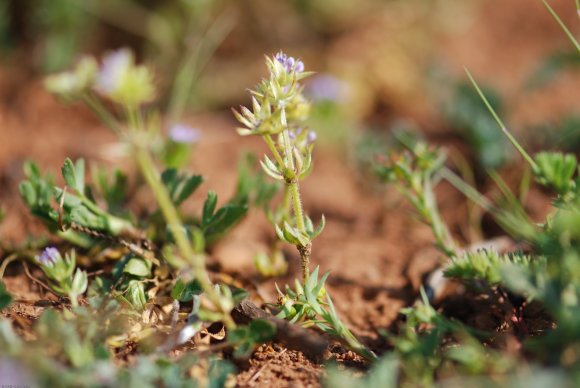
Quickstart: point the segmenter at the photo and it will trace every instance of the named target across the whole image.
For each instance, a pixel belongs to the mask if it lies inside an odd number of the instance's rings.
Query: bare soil
[[[302,186],[305,208],[315,221],[324,213],[328,222],[324,233],[314,241],[312,263],[331,273],[327,287],[343,320],[361,340],[379,354],[389,350],[387,342],[378,334],[380,330],[396,328],[399,309],[412,303],[424,276],[437,265],[439,254],[432,248],[430,231],[412,217],[410,207],[388,191],[376,191],[360,184],[362,177],[345,156],[321,145],[314,153],[315,170]],[[65,157],[84,157],[88,160],[129,169],[134,168],[113,152],[114,137],[93,118],[89,111],[78,105],[64,106],[42,90],[41,80],[14,66],[6,66],[0,73],[0,202],[8,214],[0,227],[0,235],[4,246],[23,244],[28,236],[43,234],[43,227],[28,215],[19,197],[17,186],[23,177],[21,165],[28,158],[33,158],[45,169],[57,173]],[[458,39],[446,46],[447,54],[458,65],[468,57],[480,64],[482,72],[499,77],[498,84],[511,86],[510,75],[530,68],[530,63],[551,50],[550,44],[561,33],[540,7],[513,3],[500,6],[496,0],[484,8],[472,26],[470,38]],[[261,154],[264,149],[259,139],[239,138],[233,129],[235,125],[229,113],[217,114],[189,117],[188,122],[202,130],[203,138],[196,147],[190,170],[203,174],[206,181],[193,200],[185,206],[191,209],[199,209],[208,189],[216,191],[223,202],[235,190],[236,166],[245,148]],[[252,299],[258,304],[276,300],[274,282],[282,285],[299,276],[298,254],[290,247],[284,251],[290,262],[290,273],[284,278],[266,280],[260,278],[253,264],[253,256],[259,250],[265,250],[275,236],[263,215],[256,210],[211,252],[212,264],[252,289]],[[237,375],[237,384],[242,387],[268,385],[302,387],[318,386],[323,367],[297,352],[276,344],[265,344],[258,349]],[[43,310],[54,302],[54,298],[26,276],[20,264],[12,264],[4,279],[8,290],[17,301],[7,313],[23,334]],[[441,210],[456,238],[466,244],[475,242],[466,218],[468,208],[463,197],[446,184],[438,189]],[[574,87],[565,80],[543,111],[545,117],[552,113],[551,106],[565,107],[575,100],[570,97]],[[329,358],[351,365],[364,365],[358,358],[336,343],[329,350]],[[528,206],[538,217],[546,213],[546,195],[532,190]],[[532,117],[542,116],[542,105],[535,104],[532,112],[524,108],[516,111],[516,119],[526,122]],[[486,21],[502,19],[509,28],[490,29]],[[132,207],[144,206],[149,199],[144,193]],[[508,61],[500,60],[499,52],[512,54]],[[501,326],[501,319],[483,326]],[[482,314],[463,317],[471,322]],[[493,231],[484,231],[484,237],[493,235]],[[430,117],[438,121],[435,115],[420,120],[428,122]],[[460,306],[453,309],[461,317]],[[531,28],[539,23],[541,31]]]

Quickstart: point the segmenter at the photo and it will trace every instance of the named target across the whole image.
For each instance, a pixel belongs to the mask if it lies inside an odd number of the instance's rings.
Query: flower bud
[[[155,91],[152,74],[146,66],[140,65],[135,65],[135,59],[133,53],[127,49],[121,49],[110,53],[104,58],[96,81],[95,88],[99,93],[117,103],[125,105],[134,106],[149,102],[155,97]]]
[[[93,85],[97,76],[98,66],[97,62],[93,57],[85,56],[80,59],[73,70],[48,76],[45,80],[44,83],[45,88],[50,92],[58,95],[63,98],[71,100],[79,98],[82,93],[88,91]]]

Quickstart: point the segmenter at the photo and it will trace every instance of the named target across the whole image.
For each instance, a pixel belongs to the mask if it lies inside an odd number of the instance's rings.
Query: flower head
[[[58,262],[57,261],[61,258],[60,252],[55,248],[53,247],[46,247],[40,256],[36,256],[36,259],[42,266],[51,267]]]
[[[295,130],[289,130],[289,135],[290,139],[294,140],[298,139],[299,140],[305,140],[305,141],[307,145],[311,144],[317,139],[317,135],[315,131],[309,130],[304,131],[303,128],[299,128]]]
[[[104,94],[113,94],[121,85],[123,78],[130,69],[134,61],[133,56],[129,50],[125,49],[120,49],[110,53],[104,57],[96,83],[96,88]]]
[[[47,90],[60,96],[67,99],[73,100],[81,96],[82,93],[90,89],[94,84],[98,69],[97,61],[93,57],[85,56],[78,61],[73,70],[48,76],[45,80],[44,84]]]
[[[172,141],[176,143],[191,144],[198,142],[201,136],[200,131],[197,129],[188,126],[184,124],[179,124],[179,123],[171,126],[169,130],[169,137]]]
[[[95,83],[95,89],[103,95],[120,104],[133,105],[137,105],[149,102],[154,98],[155,92],[152,75],[149,69],[145,66],[135,64],[135,59],[133,53],[127,49],[120,49],[110,53],[104,57],[100,70]]]
[[[281,64],[282,64],[285,69],[287,73],[291,73],[293,71],[300,73],[304,72],[304,63],[300,60],[296,60],[295,58],[288,56],[284,53],[280,51],[275,55],[275,59]]]

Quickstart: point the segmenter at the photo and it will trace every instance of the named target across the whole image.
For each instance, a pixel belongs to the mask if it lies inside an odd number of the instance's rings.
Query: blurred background
[[[258,0],[4,0],[0,4],[1,97],[9,104],[20,88],[44,74],[65,69],[83,53],[100,54],[111,49],[128,46],[136,50],[141,60],[154,66],[168,115],[175,119],[185,112],[219,111],[248,101],[246,89],[264,75],[263,56],[282,50],[305,61],[307,68],[319,73],[307,86],[309,93],[318,102],[314,117],[324,138],[344,138],[345,132],[358,127],[370,127],[380,131],[409,119],[428,133],[452,133],[466,139],[483,165],[497,168],[507,157],[500,147],[484,152],[489,142],[503,142],[498,132],[487,128],[491,124],[470,87],[466,87],[463,66],[469,68],[517,132],[527,133],[526,143],[543,143],[547,133],[578,129],[578,58],[564,34],[539,0],[339,0],[294,0],[280,1]],[[573,0],[557,0],[550,3],[573,32],[578,32],[580,25]],[[576,146],[580,138],[569,134],[562,146]]]
[[[241,148],[248,147],[261,154],[261,139],[239,139],[230,107],[249,103],[249,90],[267,73],[263,58],[280,50],[303,60],[307,69],[317,73],[305,82],[305,90],[314,102],[310,126],[318,132],[314,171],[302,187],[308,212],[315,220],[324,213],[329,221],[324,234],[316,240],[314,255],[323,268],[335,270],[331,292],[344,292],[341,307],[360,333],[375,334],[373,327],[386,327],[396,317],[403,301],[392,297],[384,286],[405,288],[406,280],[401,276],[414,253],[433,242],[429,230],[409,221],[409,212],[386,212],[383,195],[368,195],[368,169],[375,154],[384,154],[392,134],[405,129],[447,148],[454,168],[485,194],[495,183],[486,176],[487,169],[500,169],[508,184],[517,192],[525,168],[468,82],[464,69],[468,68],[513,133],[531,153],[539,149],[580,150],[579,56],[563,31],[540,0],[27,0],[0,0],[0,203],[8,215],[0,226],[1,239],[21,242],[33,224],[22,206],[17,187],[22,177],[22,161],[32,157],[45,169],[57,172],[65,156],[118,165],[127,160],[108,158],[114,138],[82,104],[63,105],[43,89],[42,80],[46,74],[67,69],[83,54],[100,56],[116,48],[131,47],[141,61],[153,66],[165,123],[184,122],[203,131],[190,164],[208,180],[193,208],[198,209],[207,189],[215,190],[223,200],[235,190]],[[252,256],[274,238],[270,224],[250,214],[251,221],[241,225],[213,252],[225,269],[247,273],[254,271]],[[441,210],[455,237],[466,245],[500,233],[476,211],[473,221],[463,196],[450,187],[437,187]],[[580,24],[574,0],[550,0],[551,5],[576,37],[580,35]],[[531,190],[526,203],[532,214],[543,215],[550,204],[546,194]],[[426,272],[426,263],[416,274]],[[436,259],[432,251],[426,256]]]
[[[317,72],[304,86],[314,103],[311,125],[318,133],[320,148],[338,149],[340,154],[361,165],[368,165],[374,154],[384,152],[391,133],[403,129],[425,136],[432,142],[451,147],[459,156],[453,160],[473,170],[476,181],[485,179],[485,169],[497,169],[518,159],[466,78],[464,67],[469,69],[516,136],[532,152],[540,148],[577,151],[580,144],[579,55],[540,0],[281,0],[2,0],[0,4],[0,158],[3,185],[16,188],[23,160],[32,157],[48,165],[58,166],[64,156],[86,156],[107,135],[88,111],[78,104],[65,108],[43,89],[42,80],[46,74],[67,69],[83,54],[101,55],[116,48],[131,47],[141,61],[154,67],[159,99],[167,123],[184,121],[210,130],[203,137],[209,139],[219,126],[237,143],[230,107],[249,103],[248,88],[253,87],[266,72],[264,57],[281,50],[304,61],[307,69]],[[551,5],[575,35],[580,34],[580,23],[573,0],[552,0]],[[220,157],[205,163],[214,169],[232,170],[237,159]],[[205,155],[195,166],[203,171]]]

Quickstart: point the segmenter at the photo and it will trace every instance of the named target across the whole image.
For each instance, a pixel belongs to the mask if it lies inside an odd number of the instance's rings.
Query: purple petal
[[[131,65],[133,58],[131,52],[127,49],[119,49],[108,54],[104,57],[96,82],[96,88],[103,93],[108,94],[113,93],[119,86],[126,71]]]
[[[52,247],[46,247],[42,253],[41,255],[36,257],[37,260],[41,265],[51,267],[57,262],[60,257],[60,253],[59,252],[56,248]]]
[[[174,124],[169,130],[169,136],[171,140],[177,143],[181,143],[190,144],[198,142],[201,137],[200,131],[198,129],[192,128],[184,124]]]
[[[282,64],[285,69],[287,73],[291,73],[293,71],[300,73],[304,71],[304,65],[301,60],[297,60],[293,57],[288,56],[282,52],[280,52],[275,55],[275,59]]]

